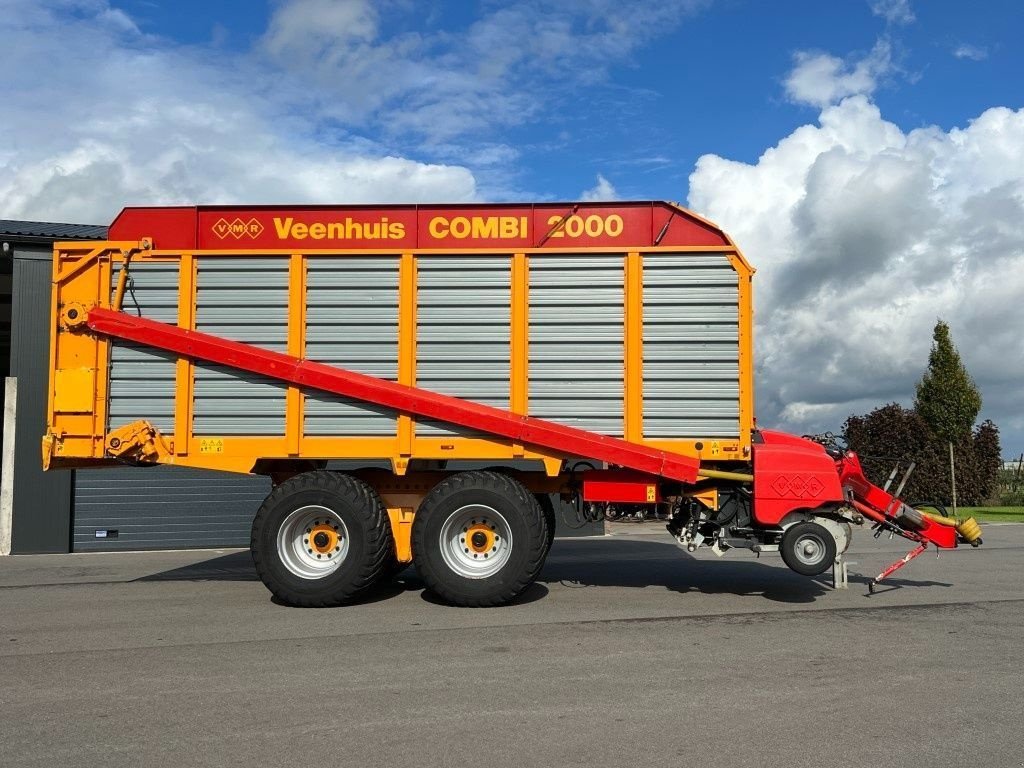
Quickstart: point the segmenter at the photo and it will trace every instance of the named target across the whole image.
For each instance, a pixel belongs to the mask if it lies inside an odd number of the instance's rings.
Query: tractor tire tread
[[[352,475],[324,470],[316,470],[299,474],[276,486],[266,498],[256,514],[252,527],[250,549],[257,574],[276,597],[286,604],[299,607],[329,607],[351,602],[381,579],[385,572],[389,557],[393,556],[394,546],[388,517],[380,497],[370,485]],[[352,508],[368,513],[363,528],[366,555],[355,575],[345,583],[334,586],[315,596],[296,591],[280,581],[268,566],[267,560],[268,554],[263,551],[262,544],[270,518],[288,497],[304,491],[320,491],[333,494]]]
[[[413,526],[413,550],[417,571],[430,591],[447,602],[461,607],[492,607],[506,604],[522,594],[535,580],[544,564],[548,549],[548,521],[536,498],[518,481],[500,472],[484,470],[475,470],[455,474],[441,481],[424,499],[417,513],[417,521],[421,524]],[[436,573],[421,553],[427,551],[428,543],[425,537],[426,524],[437,505],[443,502],[455,492],[476,489],[490,491],[510,499],[523,511],[522,520],[527,528],[528,555],[524,565],[502,589],[483,596],[470,595],[460,591],[448,582],[444,575]]]

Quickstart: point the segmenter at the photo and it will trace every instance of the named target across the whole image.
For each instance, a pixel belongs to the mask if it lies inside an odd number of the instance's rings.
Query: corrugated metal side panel
[[[624,255],[532,256],[529,267],[529,415],[613,436],[622,436],[624,429]]]
[[[247,258],[208,258],[198,258],[196,308],[196,329],[243,343],[282,352],[287,352],[289,273],[288,257]],[[283,435],[285,427],[285,400],[287,387],[264,377],[210,364],[197,364],[195,368],[193,432],[198,435]]]
[[[165,466],[146,468],[129,467],[76,472],[73,536],[73,550],[78,551],[157,549],[248,546],[252,519],[272,487],[267,477],[212,472],[186,468]],[[117,537],[96,538],[96,531],[117,531]]]
[[[644,438],[739,438],[739,375],[738,276],[725,254],[644,254],[643,259],[644,305],[643,350],[644,366]]]
[[[422,388],[505,409],[509,408],[510,382],[510,301],[511,259],[506,256],[468,256],[421,256],[418,262],[418,292],[417,385]],[[417,436],[459,435],[468,436],[477,434],[466,430],[451,430],[436,422],[422,421],[416,427]]]
[[[378,257],[310,258],[307,263],[307,279],[306,358],[393,381],[397,379],[399,299],[398,293],[399,257]],[[360,403],[350,399],[308,391],[305,404],[305,435],[372,436],[394,435],[396,431],[396,415],[394,411]]]
[[[174,434],[175,386],[176,357],[144,345],[121,341],[112,341],[111,349],[108,428],[116,428],[140,419],[147,419],[166,435]],[[139,262],[131,265],[129,289],[124,298],[123,308],[126,312],[174,325],[178,322],[179,265],[174,263]],[[115,265],[112,276],[111,293],[116,288],[121,265]]]

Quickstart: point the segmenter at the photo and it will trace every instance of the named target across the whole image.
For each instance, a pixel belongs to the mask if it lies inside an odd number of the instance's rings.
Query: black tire
[[[532,585],[543,565],[549,541],[547,519],[537,499],[519,482],[499,472],[471,471],[450,476],[437,485],[420,504],[413,525],[413,555],[417,571],[430,591],[451,604],[470,607],[486,607],[506,604]],[[487,545],[494,547],[480,553],[479,567],[495,569],[478,575],[467,575],[466,570],[478,567],[475,561],[460,561],[462,548],[456,541],[459,534],[458,518],[471,514],[483,523],[485,519],[498,521],[498,530],[507,529],[507,549],[502,549],[497,536]],[[442,543],[442,532],[449,537],[449,548]],[[487,552],[496,556],[486,565]],[[468,557],[472,554],[468,546],[464,549]]]
[[[797,573],[807,576],[814,576],[825,572],[833,565],[836,557],[836,542],[832,534],[825,527],[813,522],[800,522],[787,529],[780,545],[780,553],[787,566]]]
[[[557,522],[555,509],[550,494],[534,494],[543,512],[548,527],[545,553],[545,557],[550,550],[555,534]]]
[[[323,470],[302,473],[278,485],[262,504],[253,522],[251,541],[251,551],[256,570],[264,585],[281,601],[289,605],[307,607],[326,607],[349,602],[380,579],[394,547],[386,512],[380,497],[372,487],[352,476]],[[287,541],[289,531],[297,531],[300,536],[303,516],[323,514],[323,523],[336,524],[339,518],[347,535],[339,535],[336,542],[341,553],[341,565],[322,565],[335,570],[323,575],[304,575],[294,570],[304,564],[306,556],[297,550],[301,546],[293,537],[290,546]],[[310,558],[307,566],[310,570],[322,567]],[[329,558],[336,554],[333,550],[324,556]],[[331,515],[316,508],[331,511]]]

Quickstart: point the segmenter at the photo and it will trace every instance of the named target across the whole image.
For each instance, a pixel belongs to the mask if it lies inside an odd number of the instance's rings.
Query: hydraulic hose
[[[750,483],[754,482],[754,476],[750,474],[708,469],[701,468],[697,470],[698,477],[710,479],[730,480],[739,482]]]

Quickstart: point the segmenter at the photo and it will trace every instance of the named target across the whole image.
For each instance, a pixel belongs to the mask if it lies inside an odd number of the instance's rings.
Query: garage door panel
[[[125,467],[92,471],[77,471],[75,477],[72,547],[74,551],[94,551],[248,546],[252,519],[271,488],[269,479],[261,476],[238,475],[175,467]]]

